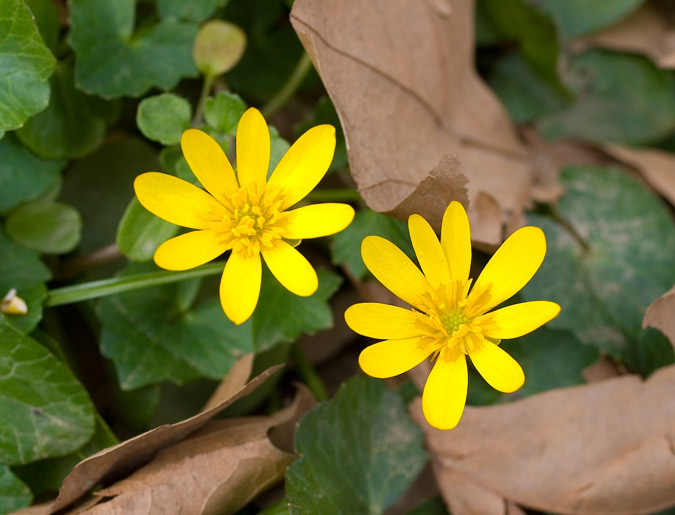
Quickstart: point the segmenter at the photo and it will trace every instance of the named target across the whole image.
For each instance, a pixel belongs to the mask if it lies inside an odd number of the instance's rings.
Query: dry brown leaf
[[[452,503],[451,492],[442,488],[457,475],[497,496],[522,505],[556,513],[591,515],[612,513],[618,515],[655,513],[675,504],[675,395],[675,365],[657,370],[646,382],[637,376],[623,376],[592,384],[549,391],[507,404],[479,408],[467,407],[458,428],[450,431],[432,429],[424,420],[419,398],[411,404],[411,414],[424,431],[438,482],[448,503]]]
[[[646,2],[635,12],[618,23],[575,42],[575,50],[579,51],[597,47],[620,51],[640,53],[652,59],[656,65],[662,68],[675,68],[675,2],[671,0],[652,0]]]
[[[675,347],[675,285],[673,288],[654,301],[647,309],[642,324],[642,328],[653,327],[659,330],[670,340],[671,344]]]
[[[675,154],[655,149],[641,148],[631,148],[618,145],[608,144],[604,144],[602,148],[611,156],[639,171],[646,181],[658,192],[675,205]]]
[[[213,417],[236,401],[248,395],[273,374],[282,367],[276,366],[265,371],[253,379],[231,396],[219,404],[190,418],[175,424],[161,426],[97,453],[80,462],[66,478],[52,507],[50,513],[54,513],[66,507],[81,497],[99,482],[115,475],[120,475],[130,471],[149,460],[159,451],[183,439],[206,425]]]
[[[313,399],[307,388],[300,388],[293,405],[268,417],[254,417],[213,421],[188,438],[159,452],[153,460],[126,478],[96,493],[99,502],[81,513],[89,515],[119,515],[131,513],[142,515],[174,513],[203,514],[209,515],[236,512],[262,491],[282,479],[286,468],[294,459],[293,453],[278,449],[267,436],[271,429],[286,426],[294,427],[298,420],[313,405]]]
[[[532,180],[531,168],[506,112],[474,70],[473,0],[430,0],[414,2],[401,0],[295,0],[290,19],[321,77],[339,115],[346,136],[351,172],[365,201],[372,209],[404,219],[412,212],[422,213],[438,229],[443,211],[451,199],[471,205],[482,192],[498,202],[500,215],[480,227],[491,227],[490,232],[472,231],[473,240],[489,245],[501,243],[502,235],[496,238],[491,228],[505,226],[522,211]]]
[[[241,388],[245,385],[251,373],[255,354],[250,353],[243,356],[236,361],[228,373],[223,379],[202,409],[202,411],[206,411],[227,400],[231,397]]]

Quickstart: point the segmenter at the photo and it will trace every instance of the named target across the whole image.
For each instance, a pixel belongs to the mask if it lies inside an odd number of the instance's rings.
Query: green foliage
[[[157,0],[157,8],[159,13],[162,18],[175,18],[188,20],[196,22],[200,22],[210,17],[216,9],[224,4],[228,0],[193,0],[189,2],[182,0]]]
[[[220,132],[231,136],[235,136],[238,122],[246,109],[246,105],[238,95],[227,92],[221,92],[213,98],[206,99],[204,106],[204,114],[206,121],[211,127]]]
[[[84,90],[107,99],[125,96],[140,96],[152,87],[168,89],[176,85],[181,78],[195,75],[196,71],[191,55],[192,44],[197,32],[196,26],[167,17],[155,25],[144,30],[134,32],[136,0],[119,0],[112,2],[100,0],[71,0],[70,7],[71,22],[70,43],[76,55],[76,84]]]
[[[541,9],[550,13],[556,21],[562,32],[570,39],[585,34],[591,33],[618,21],[629,14],[639,6],[645,0],[594,0],[591,9],[587,0],[538,0]]]
[[[165,145],[179,144],[182,133],[190,127],[192,112],[189,102],[183,98],[171,93],[167,93],[146,98],[139,103],[136,118],[137,124],[142,133],[150,140],[157,141]]]
[[[57,49],[59,41],[59,15],[55,3],[51,0],[25,0],[25,4],[29,7],[32,15],[33,15],[43,41],[53,54],[57,54]]]
[[[0,137],[3,132],[21,127],[29,117],[38,113],[47,106],[49,97],[49,85],[47,81],[54,69],[56,62],[53,55],[43,42],[30,11],[22,0],[0,0],[0,60],[2,71],[0,75]]]
[[[12,240],[27,248],[50,254],[59,254],[73,250],[79,242],[82,222],[79,213],[73,208],[66,204],[48,201],[35,201],[19,206],[10,213],[5,224],[5,231]]]
[[[232,69],[240,59],[246,46],[246,35],[242,29],[235,25],[221,20],[212,20],[201,27],[196,37],[193,48],[193,55],[194,61],[200,73],[208,77],[216,77]]]
[[[0,465],[0,514],[5,514],[29,506],[33,497],[29,488],[16,477],[8,467],[4,465]]]
[[[129,204],[120,221],[117,232],[116,241],[119,250],[131,260],[141,262],[151,260],[159,245],[177,234],[180,228],[159,218],[148,211],[134,197]]]
[[[410,419],[401,398],[394,392],[387,390],[380,381],[361,377],[349,380],[338,392],[333,399],[319,405],[302,419],[295,433],[295,448],[300,457],[289,467],[286,477],[286,488],[291,514],[383,513],[407,490],[426,462],[426,453],[422,449],[422,432]]]

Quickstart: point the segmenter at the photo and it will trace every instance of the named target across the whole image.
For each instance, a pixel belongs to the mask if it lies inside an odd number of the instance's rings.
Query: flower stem
[[[291,347],[291,357],[297,367],[299,373],[305,383],[312,392],[316,400],[320,402],[327,400],[329,397],[325,386],[320,376],[304,354],[295,342]]]
[[[194,269],[180,272],[168,271],[161,271],[130,275],[85,283],[49,290],[45,306],[49,307],[80,302],[86,300],[117,294],[133,290],[166,284],[221,273],[224,266],[222,262],[214,262]]]
[[[300,86],[304,78],[311,67],[311,61],[306,52],[304,52],[287,80],[281,88],[276,93],[261,109],[263,116],[268,119],[282,108]]]
[[[306,199],[310,202],[360,202],[362,199],[358,191],[348,188],[338,188],[336,189],[317,189],[307,195]]]
[[[214,76],[209,75],[205,75],[202,88],[195,112],[192,122],[192,127],[200,127],[203,123],[203,114],[204,104],[210,93],[212,89],[214,80]]]

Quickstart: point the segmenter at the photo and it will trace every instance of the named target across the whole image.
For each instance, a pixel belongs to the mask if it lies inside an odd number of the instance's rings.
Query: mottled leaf
[[[2,465],[0,468],[0,514],[6,514],[30,505],[33,497],[29,489],[21,480],[17,478],[7,466]]]

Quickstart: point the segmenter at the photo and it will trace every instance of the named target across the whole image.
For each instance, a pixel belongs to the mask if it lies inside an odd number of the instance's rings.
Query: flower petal
[[[483,313],[507,300],[525,286],[537,271],[543,261],[546,251],[546,243],[543,231],[539,227],[528,226],[520,229],[515,232],[506,240],[492,257],[485,267],[473,286],[472,291],[489,293],[489,297],[481,307]]]
[[[199,266],[212,260],[219,256],[229,248],[222,234],[214,231],[202,230],[186,233],[170,239],[161,244],[154,254],[154,262],[162,268],[169,270],[186,270]]]
[[[425,384],[422,402],[423,412],[428,423],[435,428],[443,430],[452,429],[459,423],[465,407],[468,385],[468,375],[466,359],[464,354],[456,348],[450,349],[445,348],[440,354]]]
[[[262,266],[259,254],[250,255],[240,252],[232,252],[225,266],[220,285],[220,299],[223,310],[228,318],[237,325],[242,324],[251,316],[256,307],[260,292],[262,273]]]
[[[316,273],[311,265],[303,255],[289,244],[283,241],[279,241],[271,248],[263,248],[262,254],[268,267],[277,280],[288,290],[297,295],[304,297],[312,295],[318,289],[318,278]]]
[[[360,303],[351,306],[346,310],[344,316],[348,326],[355,332],[368,337],[380,339],[399,339],[420,336],[421,332],[418,326],[420,316],[413,311],[395,306],[377,303]]]
[[[459,281],[462,285],[467,281],[469,277],[472,255],[470,227],[467,215],[461,203],[454,201],[449,204],[444,214],[441,231],[441,244],[444,250],[449,266],[452,281]]]
[[[284,193],[281,209],[287,209],[302,199],[311,192],[324,176],[332,162],[336,141],[334,127],[329,125],[320,125],[310,129],[301,136],[289,149],[278,164],[270,177],[269,184],[283,191]]]
[[[437,288],[442,284],[449,284],[450,278],[448,264],[442,247],[434,231],[428,222],[424,218],[416,214],[409,216],[408,222],[410,235],[413,246],[423,272],[432,287]]]
[[[366,266],[370,271],[384,286],[401,299],[423,311],[427,309],[422,301],[421,296],[426,293],[431,295],[432,291],[427,280],[422,273],[404,253],[390,241],[378,236],[368,236],[362,241],[361,250],[362,257]]]
[[[518,362],[499,346],[489,341],[486,340],[478,342],[474,342],[474,347],[469,353],[470,358],[478,371],[490,386],[501,392],[510,393],[519,389],[524,383],[525,377],[522,369]]]
[[[431,353],[425,340],[419,337],[400,339],[393,339],[380,342],[365,348],[359,355],[359,365],[366,374],[378,378],[387,378],[401,374],[413,368],[426,359]]]
[[[491,338],[502,339],[517,338],[533,331],[554,318],[559,314],[561,308],[557,303],[546,301],[530,301],[509,306],[486,314],[476,320],[480,325],[484,335]]]
[[[179,178],[166,174],[154,172],[140,174],[134,181],[134,189],[140,203],[149,211],[168,222],[188,228],[199,229],[207,229],[211,227],[214,221],[220,221],[226,214],[225,208],[205,191]]]
[[[286,231],[283,237],[291,239],[303,239],[320,237],[334,234],[343,230],[350,224],[354,217],[354,209],[346,204],[330,203],[305,206],[291,211],[285,212],[286,222]]]
[[[232,195],[239,189],[234,171],[222,148],[211,136],[198,129],[187,129],[181,137],[181,147],[188,165],[203,187],[221,202],[227,202]]]
[[[237,172],[239,183],[242,187],[251,184],[261,184],[266,182],[270,159],[270,140],[269,129],[265,120],[260,112],[254,108],[249,108],[242,116],[239,122],[237,130],[236,143]]]

